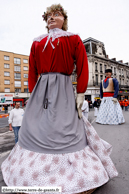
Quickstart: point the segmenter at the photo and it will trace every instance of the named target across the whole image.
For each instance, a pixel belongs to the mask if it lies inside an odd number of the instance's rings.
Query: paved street
[[[113,179],[105,185],[101,187],[94,192],[94,194],[129,194],[129,111],[127,112],[123,111],[124,116],[126,123],[121,125],[113,126],[105,125],[101,125],[94,122],[93,125],[100,137],[108,142],[113,146],[113,150],[111,156],[112,159],[117,169],[119,174],[118,177]]]
[[[97,189],[94,193],[95,194],[129,194],[129,111],[127,112],[123,111],[124,116],[126,121],[126,123],[122,125],[112,126],[106,125],[102,125],[95,123],[94,111],[92,109],[89,113],[89,119],[92,124],[95,128],[100,137],[108,142],[113,145],[113,150],[111,156],[112,159],[119,173],[118,177],[113,179],[103,186]],[[1,164],[5,159],[14,145],[14,136],[13,132],[9,132],[7,127],[0,127],[0,166],[2,165]],[[4,186],[5,185],[0,169],[0,186]],[[6,123],[7,118],[3,118],[6,120],[2,121]],[[0,122],[1,124],[1,119]]]
[[[0,118],[0,128],[7,126],[8,126],[8,117],[4,117],[6,118]],[[0,133],[1,133],[1,132],[0,131]]]

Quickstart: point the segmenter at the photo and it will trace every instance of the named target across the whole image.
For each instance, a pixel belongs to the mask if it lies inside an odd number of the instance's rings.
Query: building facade
[[[28,73],[29,63],[28,65],[29,56],[25,55],[18,54],[10,52],[2,51],[0,51],[0,95],[8,94],[8,93],[12,94],[14,99],[24,99],[28,97],[29,97],[28,84]]]
[[[87,54],[88,59],[89,71],[89,80],[87,89],[85,93],[85,96],[90,100],[93,102],[94,102],[95,98],[100,98],[100,83],[104,78],[105,80],[105,69],[109,69],[108,68],[112,69],[112,77],[116,78],[118,80],[119,84],[119,92],[118,96],[119,100],[123,95],[123,97],[128,99],[129,97],[129,63],[123,63],[123,61],[122,60],[118,61],[116,61],[116,58],[110,59],[109,58],[107,54],[106,56],[105,46],[104,48],[104,43],[92,38],[88,38],[83,41]],[[74,87],[75,89],[77,82],[77,76],[74,69],[74,71],[71,77]]]
[[[87,95],[93,102],[95,97],[100,97],[100,93],[99,86],[100,88],[100,83],[105,77],[105,69],[112,69],[112,77],[116,78],[118,80],[119,84],[119,93],[118,97],[125,96],[127,99],[129,96],[129,63],[123,63],[123,61],[122,60],[118,61],[116,61],[116,58],[110,59],[109,58],[107,54],[106,56],[105,46],[104,48],[104,43],[101,42],[92,38],[89,38],[83,41],[87,54],[88,58],[89,70],[89,79],[88,86],[87,90],[85,94],[86,95]]]

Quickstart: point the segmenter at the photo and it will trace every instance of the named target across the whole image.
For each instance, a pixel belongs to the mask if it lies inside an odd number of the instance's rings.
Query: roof
[[[93,42],[100,43],[103,45],[104,45],[104,43],[98,40],[91,37],[88,38],[84,40],[83,41],[84,44],[91,41]]]

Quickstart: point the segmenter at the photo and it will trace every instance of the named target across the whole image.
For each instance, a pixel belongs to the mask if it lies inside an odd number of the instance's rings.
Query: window
[[[24,65],[23,70],[28,70],[28,68],[29,67],[25,66]]]
[[[21,89],[19,88],[15,88],[15,92],[17,93],[21,92]]]
[[[29,64],[28,63],[28,59],[23,59],[23,63]]]
[[[24,78],[28,78],[28,74],[24,74]]]
[[[122,75],[124,75],[123,72],[123,68],[122,71]]]
[[[5,56],[4,54],[4,60],[9,60],[9,56]]]
[[[10,88],[5,88],[5,92],[10,92]]]
[[[114,73],[116,76],[116,67],[114,67]]]
[[[14,71],[20,72],[21,71],[21,67],[19,66],[14,66]]]
[[[4,84],[10,84],[10,80],[4,80]]]
[[[100,81],[104,80],[103,79],[103,75],[100,75]]]
[[[100,71],[102,74],[102,64],[100,64]]]
[[[4,72],[4,76],[10,76],[10,72]]]
[[[124,79],[122,79],[122,85],[124,85]]]
[[[86,52],[87,54],[91,54],[90,48],[90,44],[86,44],[85,47]]]
[[[129,71],[127,71],[127,76],[129,79]]]
[[[4,68],[10,68],[10,65],[8,64],[4,64]]]
[[[95,71],[98,71],[98,66],[96,62],[95,63]]]
[[[28,81],[24,81],[24,85],[28,85]]]
[[[24,93],[28,93],[28,89],[26,87],[24,90]]]
[[[72,82],[76,82],[77,81],[76,78],[76,74],[75,73],[71,75],[72,81]]]
[[[14,64],[21,64],[21,59],[19,58],[14,58]]]
[[[15,81],[15,87],[21,87],[21,81]]]
[[[14,78],[17,79],[21,79],[21,74],[19,73],[14,73]]]
[[[114,67],[110,68],[112,69],[112,74],[114,74]]]
[[[104,65],[104,73],[107,67],[107,65]]]
[[[121,70],[119,70],[119,75],[121,75]]]
[[[98,75],[96,73],[95,78],[96,85],[98,85]]]

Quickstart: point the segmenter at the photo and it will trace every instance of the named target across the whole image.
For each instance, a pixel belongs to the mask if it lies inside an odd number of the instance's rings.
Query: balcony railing
[[[15,87],[21,87],[21,84],[15,84]]]
[[[21,72],[21,69],[14,69],[15,72]]]
[[[18,79],[21,80],[21,77],[14,77],[14,79]]]
[[[129,85],[123,85],[119,84],[119,88],[122,88],[129,89]]]

